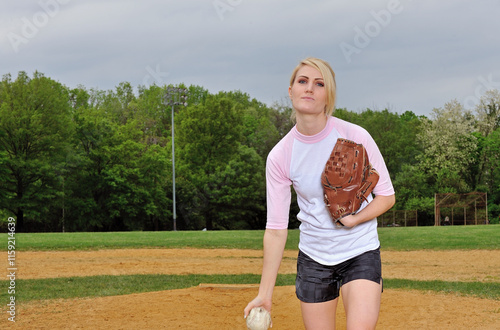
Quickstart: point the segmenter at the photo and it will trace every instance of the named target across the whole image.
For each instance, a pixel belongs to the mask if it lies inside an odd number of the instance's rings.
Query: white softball
[[[247,317],[246,321],[247,327],[250,330],[267,330],[269,327],[271,323],[271,316],[269,312],[265,309],[261,307],[256,307],[252,309]]]

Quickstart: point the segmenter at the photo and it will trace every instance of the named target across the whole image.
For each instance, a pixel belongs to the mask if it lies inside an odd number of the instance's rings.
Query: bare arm
[[[358,213],[354,215],[350,215],[340,220],[345,227],[353,227],[361,223],[368,221],[377,217],[389,210],[395,203],[395,195],[385,196],[381,196],[379,195],[374,198],[365,208]]]
[[[246,317],[252,308],[261,306],[270,311],[272,306],[272,296],[278,272],[281,262],[287,238],[288,230],[286,229],[280,230],[266,229],[264,236],[264,253],[262,273],[258,296],[248,304],[244,310],[244,316]]]

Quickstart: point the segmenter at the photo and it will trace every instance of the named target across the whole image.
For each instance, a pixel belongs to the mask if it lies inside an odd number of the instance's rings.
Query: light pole
[[[176,231],[177,230],[176,221],[176,200],[175,177],[175,145],[174,122],[174,106],[177,105],[187,106],[188,89],[184,88],[172,87],[167,87],[167,91],[164,97],[165,104],[171,106],[171,121],[172,143],[172,161],[173,197],[173,230]]]

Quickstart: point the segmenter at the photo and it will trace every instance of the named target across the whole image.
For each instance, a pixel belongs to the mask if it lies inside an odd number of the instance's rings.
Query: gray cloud
[[[338,88],[338,106],[354,110],[389,108],[398,112],[410,110],[427,116],[434,107],[440,107],[450,100],[468,101],[469,105],[490,86],[500,83],[500,64],[497,59],[500,48],[499,37],[500,24],[496,16],[500,8],[499,2],[492,0],[468,1],[462,0],[422,1],[400,0],[353,1],[245,0],[136,1],[130,0],[73,1],[69,0],[41,0],[27,4],[16,2],[0,5],[0,38],[1,74],[39,71],[71,87],[81,84],[89,88],[114,89],[120,82],[127,81],[133,85],[183,83],[200,85],[215,93],[221,90],[240,90],[268,104],[286,98],[289,75],[298,61],[305,56],[317,56],[329,61],[336,72]],[[347,56],[346,47],[351,51]]]

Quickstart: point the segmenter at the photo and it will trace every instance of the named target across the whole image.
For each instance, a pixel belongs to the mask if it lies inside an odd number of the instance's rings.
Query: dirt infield
[[[257,287],[250,285],[217,285],[205,284],[194,288],[88,299],[55,300],[29,303],[18,307],[15,325],[8,321],[6,312],[0,322],[0,328],[27,329],[238,329],[246,329],[242,315],[243,307],[256,295]],[[145,274],[217,274],[260,273],[262,264],[262,252],[249,250],[171,249],[115,250],[46,252],[21,252],[17,259],[20,279],[102,275]],[[498,329],[500,325],[500,301],[448,295],[396,290],[385,290],[382,296],[382,304],[378,329]],[[383,272],[384,278],[399,278],[427,280],[500,282],[500,252],[478,250],[474,251],[423,251],[401,252],[382,251]],[[302,329],[299,303],[294,294],[294,287],[276,287],[273,310],[273,329]],[[286,251],[279,273],[294,273],[297,251]],[[344,329],[342,307],[339,303],[338,329]]]
[[[117,250],[38,252],[22,252],[17,259],[19,267],[19,278],[24,279],[103,275],[149,274],[242,274],[247,273],[260,274],[262,265],[262,251],[226,249],[119,249]],[[412,251],[408,252],[382,251],[383,276],[387,278],[400,278],[416,280],[475,281],[491,281],[500,282],[500,251],[473,250],[471,251]],[[295,273],[297,252],[286,250],[280,269],[280,273],[287,274]]]

